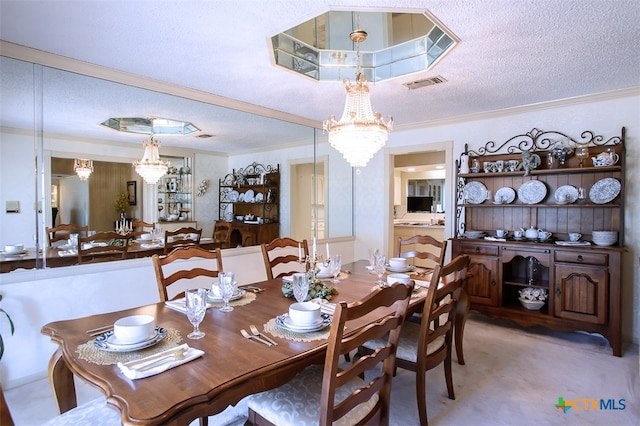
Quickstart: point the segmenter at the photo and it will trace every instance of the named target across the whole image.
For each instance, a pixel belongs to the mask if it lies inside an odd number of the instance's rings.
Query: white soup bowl
[[[403,284],[409,284],[410,282],[410,276],[406,274],[396,273],[392,274],[387,275],[387,284],[391,285],[397,282],[399,282]]]
[[[14,245],[5,245],[4,250],[5,252],[9,254],[22,252],[24,249],[24,245],[22,244],[16,244]]]
[[[313,302],[300,302],[294,303],[289,307],[289,317],[292,323],[299,325],[309,325],[314,324],[320,321],[321,317],[320,305]]]
[[[131,344],[141,342],[152,337],[155,332],[155,318],[150,315],[134,315],[132,316],[124,317],[118,320],[114,324],[114,335],[119,342],[125,344]]]
[[[389,261],[389,266],[394,269],[406,268],[407,264],[407,259],[403,258],[399,258],[395,257],[397,258],[390,258]]]

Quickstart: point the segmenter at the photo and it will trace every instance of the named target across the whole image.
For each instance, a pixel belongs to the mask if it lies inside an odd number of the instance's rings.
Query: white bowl
[[[396,269],[405,268],[407,265],[407,259],[403,258],[395,257],[389,259],[389,266],[392,268]]]
[[[320,321],[321,317],[320,305],[316,303],[312,302],[301,302],[299,303],[293,303],[289,308],[289,317],[292,323],[300,325],[309,325],[314,324]]]
[[[318,264],[319,271],[319,275],[331,275],[330,265],[324,266],[326,265],[320,264]]]
[[[151,234],[147,233],[140,235],[140,239],[146,241],[151,240],[152,238]]]
[[[618,241],[618,232],[614,231],[603,231],[594,230],[592,233],[592,239],[595,244],[601,246],[610,246],[614,244]]]
[[[155,318],[150,315],[134,315],[119,319],[114,324],[114,336],[118,339],[119,343],[128,344],[138,343],[146,340],[152,337],[155,332]]]
[[[9,254],[14,253],[18,253],[23,251],[24,249],[24,245],[22,244],[16,244],[14,245],[5,245],[4,250],[5,252]]]
[[[409,284],[410,282],[410,276],[406,274],[398,273],[393,273],[395,274],[391,274],[387,275],[387,283],[390,285],[395,284],[393,283],[399,282],[405,284]]]
[[[541,309],[544,305],[546,301],[533,301],[520,298],[519,299],[519,300],[523,307],[530,310],[537,310]]]

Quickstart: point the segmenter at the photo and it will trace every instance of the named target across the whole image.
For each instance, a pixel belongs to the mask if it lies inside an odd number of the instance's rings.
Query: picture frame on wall
[[[137,182],[135,181],[127,181],[127,189],[128,199],[129,205],[134,206],[137,204]]]

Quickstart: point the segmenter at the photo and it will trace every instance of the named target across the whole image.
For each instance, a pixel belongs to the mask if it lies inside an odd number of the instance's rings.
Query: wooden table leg
[[[467,294],[463,289],[460,293],[456,307],[455,330],[455,336],[454,334],[457,358],[460,365],[465,365],[463,350],[463,341],[464,329],[469,309],[469,302]]]
[[[66,364],[62,356],[62,349],[59,347],[50,360],[48,369],[49,379],[53,394],[59,413],[61,414],[76,407],[77,402],[75,386],[73,374]]]

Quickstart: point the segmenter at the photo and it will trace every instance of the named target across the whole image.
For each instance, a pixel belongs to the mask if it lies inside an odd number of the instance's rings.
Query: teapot
[[[525,231],[525,237],[528,239],[537,239],[539,230],[534,228],[533,224],[530,228]]]
[[[610,150],[608,150],[599,154],[595,157],[592,157],[593,165],[597,167],[600,166],[609,166],[613,165],[617,163],[619,159],[619,155],[614,152]]]

